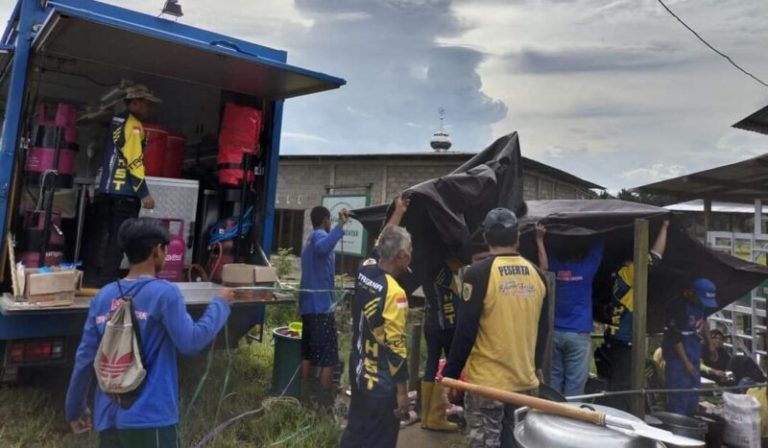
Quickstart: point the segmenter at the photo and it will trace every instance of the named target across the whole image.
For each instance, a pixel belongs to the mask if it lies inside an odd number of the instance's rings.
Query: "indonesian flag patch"
[[[406,296],[398,296],[396,300],[396,304],[398,309],[408,308],[408,301]]]

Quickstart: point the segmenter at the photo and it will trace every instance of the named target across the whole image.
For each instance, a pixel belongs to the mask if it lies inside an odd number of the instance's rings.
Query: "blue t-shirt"
[[[301,276],[300,289],[305,290],[312,290],[316,292],[299,292],[300,315],[332,313],[334,284],[335,260],[334,248],[344,233],[342,227],[337,226],[329,233],[322,229],[315,229],[308,238],[302,251],[301,258]]]
[[[195,323],[187,312],[183,296],[175,284],[162,280],[141,279],[120,281],[122,288],[127,295],[141,283],[149,281],[133,299],[135,315],[134,323],[138,322],[142,343],[143,363],[147,372],[140,395],[130,409],[122,409],[96,386],[94,413],[94,425],[97,433],[112,428],[121,429],[136,429],[162,427],[178,423],[179,391],[176,352],[188,355],[195,354],[211,343],[228,318],[230,311],[229,305],[219,297],[213,299],[200,319]],[[68,421],[74,421],[81,417],[85,409],[91,383],[95,381],[93,364],[99,345],[112,311],[118,307],[121,296],[116,282],[103,287],[91,303],[81,342],[76,353],[75,364],[66,397],[65,412]]]
[[[582,260],[575,262],[566,262],[550,257],[549,270],[556,274],[555,327],[558,331],[583,333],[591,332],[593,327],[592,310],[593,280],[598,270],[602,260],[602,242],[598,241],[591,247],[586,255]]]

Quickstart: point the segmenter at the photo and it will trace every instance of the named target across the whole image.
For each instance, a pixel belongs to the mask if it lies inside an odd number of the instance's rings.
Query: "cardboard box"
[[[223,266],[222,275],[222,282],[224,286],[233,287],[254,286],[269,287],[273,287],[277,281],[277,276],[276,271],[273,267],[244,264],[227,264]],[[261,301],[274,299],[274,294],[268,290],[235,290],[235,296],[236,300],[243,301]]]
[[[266,285],[274,284],[277,280],[276,270],[272,267],[246,264],[227,264],[223,266],[222,276],[222,280],[225,285],[230,286],[243,286]]]
[[[27,269],[25,272],[24,291],[24,296],[27,302],[31,303],[65,305],[74,303],[75,292],[78,288],[81,280],[81,272],[77,270],[63,270],[51,272],[40,273],[38,269]]]

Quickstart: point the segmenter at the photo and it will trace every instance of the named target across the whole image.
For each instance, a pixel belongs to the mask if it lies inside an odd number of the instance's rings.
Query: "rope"
[[[603,397],[622,396],[630,395],[665,394],[701,393],[712,393],[736,390],[742,390],[751,388],[768,386],[767,382],[750,385],[732,386],[719,386],[708,388],[671,389],[643,389],[615,391],[604,391],[596,393],[571,396],[567,397],[567,401],[573,401]]]
[[[220,433],[225,429],[241,419],[249,416],[261,414],[266,410],[271,409],[275,404],[283,402],[300,405],[298,401],[292,397],[283,397],[295,380],[302,366],[298,365],[291,379],[286,385],[278,397],[267,398],[262,402],[260,407],[253,410],[249,410],[231,418],[220,424],[207,434],[196,444],[191,448],[202,448],[217,438]]]

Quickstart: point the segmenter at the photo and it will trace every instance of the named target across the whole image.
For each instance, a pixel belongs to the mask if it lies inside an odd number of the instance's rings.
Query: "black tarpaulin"
[[[429,271],[447,258],[455,257],[469,263],[470,247],[472,232],[478,227],[489,210],[499,206],[507,207],[520,213],[524,211],[522,192],[522,167],[518,136],[516,132],[500,138],[448,175],[421,183],[406,190],[410,198],[410,207],[401,224],[412,234],[414,243],[413,270],[418,273]],[[377,235],[389,213],[387,205],[354,210],[352,216],[362,222],[369,232]]]
[[[768,268],[730,256],[707,247],[691,237],[668,210],[650,205],[614,200],[555,200],[551,201],[528,201],[528,215],[521,219],[521,253],[536,262],[536,255],[533,226],[538,221],[548,228],[546,242],[548,249],[586,239],[602,239],[604,246],[603,262],[595,281],[595,307],[597,311],[606,297],[605,289],[609,283],[609,274],[619,268],[633,247],[634,221],[640,217],[650,221],[649,247],[653,245],[663,219],[671,220],[663,262],[649,275],[648,304],[648,332],[657,332],[662,330],[665,309],[670,300],[677,300],[694,279],[705,277],[713,281],[717,287],[717,301],[721,308],[739,299],[768,278]],[[599,318],[599,310],[594,317]]]
[[[520,151],[516,133],[502,138],[449,175],[422,183],[407,190],[411,195],[411,204],[402,224],[413,234],[414,256],[412,268],[423,281],[436,264],[448,257],[457,257],[468,263],[470,254],[484,249],[478,229],[487,211],[497,206],[505,206],[521,212],[527,208],[527,214],[521,217],[521,253],[533,261],[537,261],[533,233],[534,224],[541,221],[548,229],[546,244],[550,250],[563,245],[576,244],[586,239],[602,239],[604,246],[603,262],[595,281],[595,318],[599,320],[599,310],[606,298],[605,289],[609,283],[610,273],[618,268],[632,249],[635,219],[644,218],[650,221],[649,245],[653,245],[662,219],[672,219],[663,263],[650,276],[649,285],[648,330],[655,333],[662,330],[665,309],[670,300],[677,300],[692,281],[701,277],[710,278],[718,287],[717,299],[721,308],[737,300],[768,278],[768,268],[717,252],[703,245],[688,235],[668,210],[650,205],[614,200],[563,200],[522,202],[522,178],[519,161]],[[378,233],[385,221],[390,206],[382,205],[353,211],[353,215],[374,235]]]

